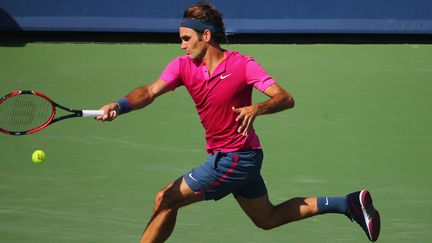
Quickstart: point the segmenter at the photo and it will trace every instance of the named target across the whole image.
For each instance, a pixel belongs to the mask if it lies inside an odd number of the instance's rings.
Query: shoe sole
[[[361,208],[368,230],[368,236],[371,241],[374,242],[378,239],[380,232],[380,216],[378,211],[373,207],[373,203],[372,198],[370,194],[367,190],[362,190],[359,195],[359,200],[361,204]],[[370,217],[367,216],[370,215]]]

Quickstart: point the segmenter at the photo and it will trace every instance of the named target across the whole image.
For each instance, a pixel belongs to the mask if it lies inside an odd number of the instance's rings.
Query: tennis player
[[[125,97],[102,107],[104,114],[96,119],[103,121],[113,121],[118,115],[143,108],[153,102],[158,96],[182,86],[186,88],[194,102],[206,135],[208,157],[205,163],[187,172],[157,193],[152,216],[141,238],[141,242],[163,242],[168,239],[174,228],[178,209],[184,206],[204,200],[218,200],[232,193],[244,211],[258,227],[267,230],[292,222],[320,214],[329,213],[343,214],[355,221],[363,228],[369,240],[376,241],[380,231],[380,216],[373,206],[371,196],[367,189],[339,197],[299,197],[288,200],[278,205],[274,205],[270,202],[265,183],[260,173],[263,160],[263,152],[258,136],[254,130],[253,123],[257,116],[281,111],[294,107],[294,98],[285,90],[251,57],[243,55],[236,51],[223,50],[219,44],[224,41],[225,31],[221,13],[213,6],[205,2],[199,2],[185,10],[179,29],[181,48],[185,51],[185,55],[176,58],[168,64],[158,79],[151,84],[135,89]],[[253,104],[251,96],[254,88],[270,97],[266,102]]]

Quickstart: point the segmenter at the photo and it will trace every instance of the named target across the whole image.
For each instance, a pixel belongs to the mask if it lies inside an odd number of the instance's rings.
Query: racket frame
[[[48,120],[41,125],[35,128],[31,129],[27,131],[10,131],[0,128],[0,132],[6,133],[6,134],[18,136],[21,135],[31,134],[41,130],[52,124],[65,119],[77,117],[83,117],[83,111],[74,109],[68,108],[57,103],[45,95],[39,92],[30,90],[17,90],[6,95],[0,98],[0,105],[6,100],[15,96],[20,95],[35,95],[40,97],[46,100],[51,104],[52,110],[51,115]],[[57,107],[68,112],[73,113],[54,118],[56,114]]]

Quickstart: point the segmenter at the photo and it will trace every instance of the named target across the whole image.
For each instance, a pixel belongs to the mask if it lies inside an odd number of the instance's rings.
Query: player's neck
[[[219,64],[221,62],[226,58],[224,52],[226,51],[223,49],[218,45],[216,46],[210,45],[207,50],[207,52],[203,59],[203,61],[206,65],[209,72],[209,73],[213,73],[213,72]]]

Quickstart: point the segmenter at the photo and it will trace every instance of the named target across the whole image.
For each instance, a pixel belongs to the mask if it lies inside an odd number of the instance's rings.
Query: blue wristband
[[[128,113],[129,112],[132,110],[132,105],[128,99],[126,98],[121,98],[116,101],[119,105],[120,110],[120,114]]]

